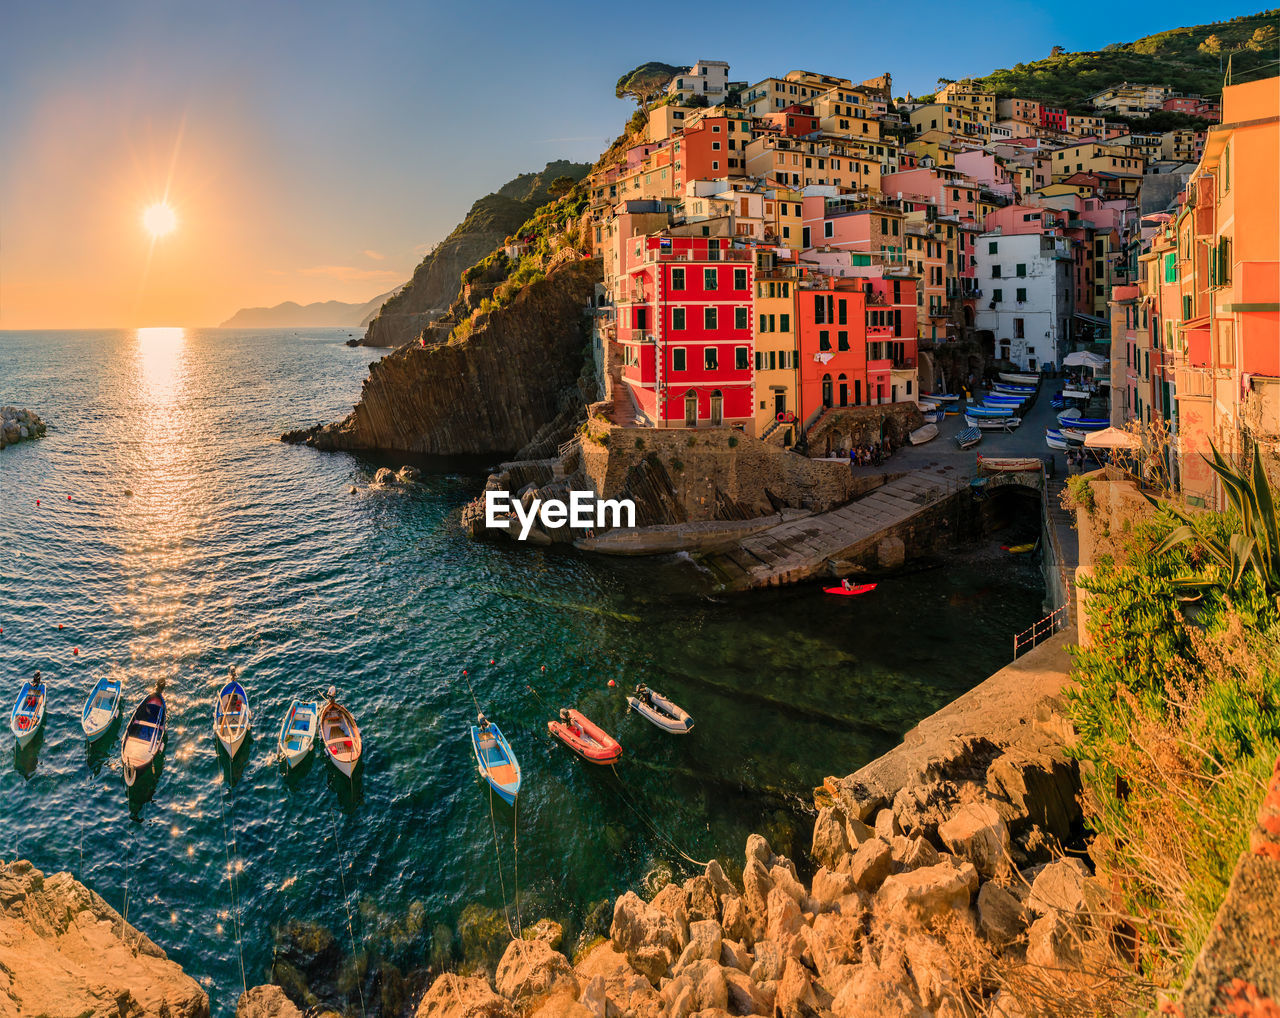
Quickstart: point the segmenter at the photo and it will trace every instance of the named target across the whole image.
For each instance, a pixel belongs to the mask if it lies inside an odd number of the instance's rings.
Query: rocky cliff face
[[[127,923],[103,899],[64,872],[46,877],[27,861],[0,864],[0,1015],[73,1015],[85,1018],[208,1018],[210,1011],[207,994],[151,940]]]
[[[427,346],[407,345],[373,364],[356,409],[342,422],[284,435],[284,440],[327,450],[382,450],[434,455],[510,453],[527,445],[549,422],[586,401],[577,383],[583,368],[589,323],[584,311],[601,276],[600,262],[580,260],[562,265],[544,279],[529,285],[509,305],[495,309],[482,325],[464,339]]]
[[[514,232],[541,206],[552,198],[547,189],[553,180],[565,176],[578,181],[590,168],[589,164],[556,161],[549,163],[540,173],[521,174],[495,192],[476,201],[463,221],[423,259],[408,284],[387,301],[369,324],[362,346],[395,347],[415,340],[426,326],[444,313],[458,294],[461,274],[489,254]]]

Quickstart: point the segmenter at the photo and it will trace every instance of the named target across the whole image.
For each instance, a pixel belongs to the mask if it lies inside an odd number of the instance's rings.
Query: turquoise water
[[[74,873],[123,911],[209,989],[216,1014],[231,1014],[242,984],[237,927],[249,986],[269,978],[279,929],[293,921],[318,922],[371,959],[363,986],[326,991],[330,1004],[392,1014],[383,973],[413,971],[450,957],[446,934],[471,902],[500,909],[514,890],[512,827],[518,828],[520,907],[526,923],[549,914],[580,930],[597,902],[682,865],[678,853],[738,863],[747,832],[761,830],[793,854],[807,847],[806,803],[825,774],[846,774],[894,744],[910,725],[1008,661],[1011,634],[1039,616],[1044,589],[1030,556],[1010,560],[991,545],[966,550],[945,568],[894,580],[862,599],[825,598],[812,587],[726,599],[708,598],[690,562],[619,560],[465,540],[458,513],[483,482],[483,464],[429,464],[425,482],[407,489],[369,489],[375,462],[280,444],[283,430],[340,417],[358,396],[371,351],[343,347],[347,331],[148,330],[0,335],[0,402],[33,408],[51,423],[47,439],[0,450],[0,686],[6,710],[25,676],[41,668],[50,688],[49,716],[41,739],[0,768],[0,855]],[[86,692],[100,673],[121,676],[131,705],[163,677],[171,713],[167,750],[153,794],[128,795],[119,772],[118,735],[89,756],[77,723]],[[276,731],[289,702],[335,683],[366,737],[364,769],[354,789],[321,759],[285,778],[273,760]],[[518,820],[478,782],[466,730],[474,711],[461,671],[467,668],[484,711],[503,726],[525,768]],[[560,705],[576,705],[618,736],[627,751],[615,771],[592,769],[549,740],[544,723]],[[256,727],[228,782],[211,733],[212,699],[233,662],[251,695]],[[689,708],[698,725],[688,737],[669,737],[626,711],[623,690],[641,678]],[[493,848],[495,829],[506,870],[501,882]]]

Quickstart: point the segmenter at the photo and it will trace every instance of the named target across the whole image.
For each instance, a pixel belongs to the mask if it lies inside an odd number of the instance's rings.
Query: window
[[[1026,267],[1026,263],[1020,263],[1016,265],[1016,275],[1019,277],[1025,277],[1027,274]]]
[[[749,362],[749,351],[747,346],[737,346],[735,349],[735,366],[737,370],[748,370],[750,365]]]
[[[704,329],[714,331],[717,327],[717,308],[713,307],[704,307]]]
[[[718,285],[717,270],[713,268],[704,268],[704,290],[711,291],[715,291]]]
[[[734,308],[734,325],[735,329],[746,329],[750,327],[749,316],[749,309],[744,307]]]
[[[827,220],[824,224],[824,237],[829,238],[833,237],[833,223]]]
[[[1026,288],[1016,288],[1016,298],[1017,302],[1022,303],[1026,301],[1027,297],[1027,292]]]
[[[748,286],[747,277],[747,270],[744,268],[734,268],[734,289],[740,291],[746,290]]]
[[[847,324],[847,301],[844,299],[840,299],[838,303],[838,324]]]
[[[781,314],[779,317],[779,323],[780,331],[785,332],[791,332],[790,318],[789,314]]]
[[[686,309],[682,307],[676,307],[672,309],[672,324],[671,326],[673,331],[681,331],[686,329]]]
[[[991,278],[995,278],[997,279],[1001,278],[1001,267],[998,265],[993,265],[991,272]]]
[[[820,351],[830,351],[831,349],[829,334],[829,331],[825,330],[819,330],[819,347]]]
[[[1025,338],[1025,321],[1021,318],[1014,318],[1013,322],[1014,326],[1014,331],[1015,337],[1020,339]]]
[[[704,368],[709,371],[718,369],[718,353],[717,348],[713,346],[705,347],[704,354]]]
[[[837,334],[837,349],[840,351],[847,351],[850,349],[848,335],[848,331],[839,331]]]
[[[682,347],[674,347],[672,350],[672,370],[682,372],[687,369],[686,349]]]
[[[998,252],[998,242],[994,241],[990,241],[988,245],[988,254],[994,254]]]
[[[685,290],[685,268],[673,268],[671,272],[671,290]]]

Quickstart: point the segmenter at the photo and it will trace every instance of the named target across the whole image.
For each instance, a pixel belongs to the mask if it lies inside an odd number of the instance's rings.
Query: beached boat
[[[673,734],[686,734],[694,725],[693,719],[684,709],[655,691],[649,690],[643,683],[635,687],[635,694],[627,697],[627,704],[635,711],[659,728]]]
[[[975,407],[970,409],[979,409],[1002,410],[1006,412],[1014,412],[1022,409],[1025,403],[1020,400],[1004,400],[994,397],[987,397],[979,407]]]
[[[1013,554],[1023,554],[1028,553],[1034,550],[1038,542],[1034,541],[1011,546],[1002,546],[1002,550],[1006,551]]]
[[[929,401],[924,399],[917,400],[917,408],[922,412],[930,412],[938,409],[939,405],[938,403]]]
[[[87,739],[91,742],[101,737],[111,726],[119,715],[122,695],[122,685],[121,680],[101,677],[97,681],[88,696],[82,710],[82,729]]]
[[[981,458],[981,466],[984,472],[1011,472],[1038,471],[1043,469],[1044,463],[1038,458],[1031,457],[1017,458]]]
[[[522,774],[520,766],[506,738],[497,725],[488,721],[482,713],[478,717],[478,724],[470,726],[470,734],[480,773],[503,800],[510,804],[514,803],[521,786]]]
[[[1056,429],[1046,428],[1045,431],[1046,446],[1053,450],[1065,450],[1067,447],[1067,441],[1060,431]]]
[[[134,785],[140,772],[151,766],[162,745],[165,733],[167,712],[166,704],[162,694],[163,686],[162,681],[154,693],[145,698],[135,709],[126,728],[121,747],[121,761],[123,765],[125,782],[130,788]]]
[[[252,717],[246,691],[234,677],[235,671],[233,667],[232,672],[233,678],[224,685],[215,704],[213,720],[214,733],[230,758],[234,758],[241,747],[250,728]]]
[[[824,593],[828,594],[844,596],[856,596],[872,591],[877,588],[877,583],[868,583],[864,584],[852,584],[847,587],[843,585],[823,588]]]
[[[1064,425],[1059,430],[1063,438],[1067,443],[1069,447],[1082,446],[1086,437],[1090,433],[1088,430]]]
[[[1038,386],[1040,379],[1039,375],[1015,373],[1006,373],[1002,372],[998,374],[999,380],[1012,384],[1018,384],[1032,386]]]
[[[971,412],[967,412],[965,416],[966,422],[971,428],[979,428],[983,430],[991,430],[1012,431],[1020,425],[1021,419],[1015,416],[997,416],[975,415],[971,416]]]
[[[577,710],[571,709],[561,709],[559,719],[547,722],[548,730],[574,752],[589,762],[600,764],[611,764],[621,756],[622,748],[620,744]]]
[[[24,683],[12,707],[10,727],[20,749],[27,746],[35,737],[44,721],[47,697],[46,687],[38,671],[34,678]]]
[[[319,731],[328,758],[339,771],[351,779],[361,758],[363,749],[361,733],[351,712],[336,702],[336,689],[331,686],[327,692],[328,699],[319,712]]]
[[[975,406],[966,408],[965,413],[966,418],[988,418],[1001,419],[1014,416],[1016,408],[993,406]]]
[[[1036,386],[1018,385],[1005,382],[996,382],[991,387],[994,391],[1022,395],[1033,395],[1037,390]]]
[[[959,401],[961,397],[957,394],[937,394],[929,393],[927,394],[922,394],[925,399],[937,402],[955,402]]]
[[[927,424],[937,424],[943,422],[945,414],[944,410],[940,408],[935,410],[924,413],[923,417]]]
[[[937,437],[938,433],[938,429],[936,423],[928,423],[921,427],[909,433],[909,440],[912,445],[919,445],[929,441]]]
[[[305,702],[294,700],[282,724],[278,739],[279,752],[290,768],[295,767],[305,759],[312,749],[318,727],[319,710],[316,702]]]
[[[964,449],[969,449],[979,444],[981,440],[981,431],[976,427],[971,426],[955,434],[955,441],[959,448]]]
[[[1059,424],[1087,431],[1100,430],[1110,425],[1109,418],[1084,418],[1078,410],[1067,410],[1058,415]]]

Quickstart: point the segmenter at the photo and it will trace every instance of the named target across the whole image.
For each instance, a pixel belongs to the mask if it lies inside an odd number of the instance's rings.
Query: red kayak
[[[842,586],[828,587],[823,588],[824,592],[828,594],[850,596],[859,595],[875,589],[878,584],[872,583],[856,585],[847,588]]]
[[[600,764],[611,764],[621,756],[622,748],[618,742],[582,714],[574,709],[561,709],[559,720],[549,721],[547,725],[549,731],[573,751],[589,762]]]

